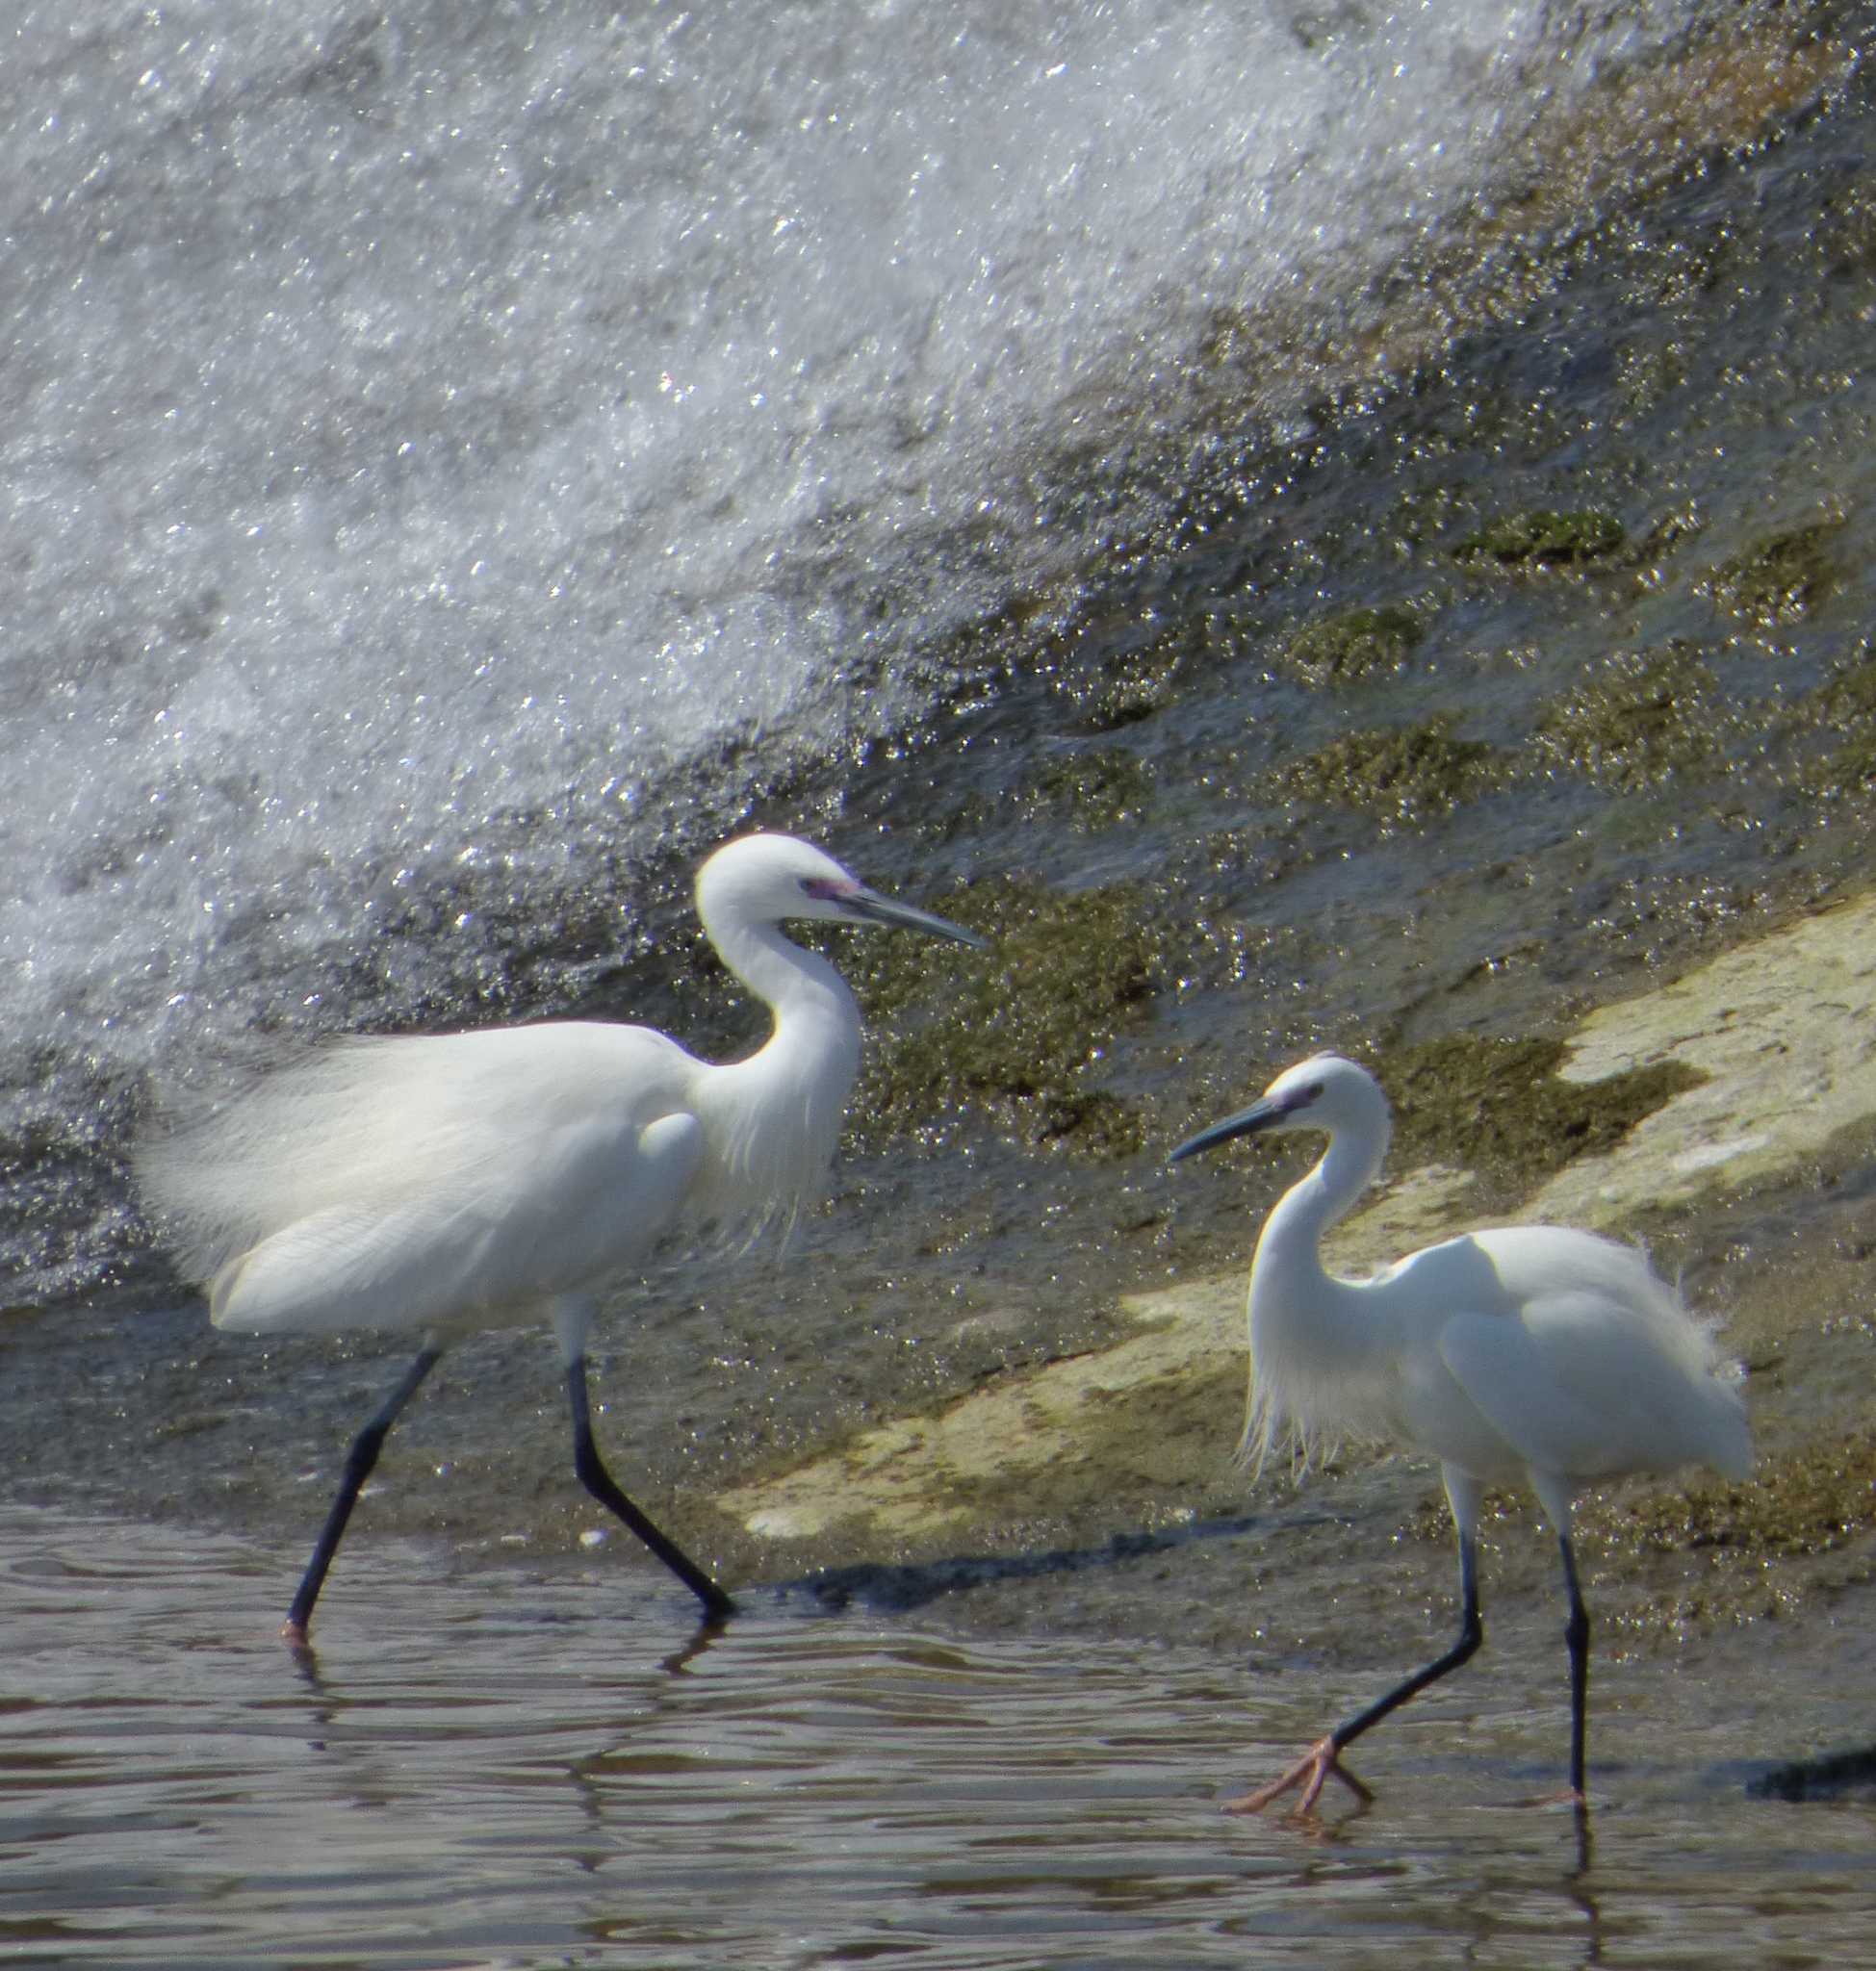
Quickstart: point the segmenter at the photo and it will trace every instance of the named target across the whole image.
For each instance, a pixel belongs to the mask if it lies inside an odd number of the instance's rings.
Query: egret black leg
[[[311,1614],[360,1492],[377,1462],[386,1434],[444,1351],[428,1346],[418,1355],[381,1410],[356,1436],[349,1450],[338,1491],[281,1632],[291,1643],[304,1644]]]
[[[1463,1611],[1460,1635],[1452,1648],[1322,1739],[1277,1779],[1225,1805],[1227,1811],[1254,1812],[1291,1788],[1302,1788],[1294,1813],[1308,1814],[1327,1779],[1334,1777],[1364,1799],[1370,1798],[1369,1788],[1338,1763],[1343,1750],[1425,1688],[1460,1667],[1478,1650],[1483,1637],[1478,1592],[1475,1540],[1463,1532],[1458,1536]]]
[[[1586,1711],[1589,1620],[1581,1595],[1571,1541],[1563,1535],[1560,1544],[1570,1612],[1564,1633],[1570,1657],[1571,1675],[1572,1728],[1570,1765],[1570,1787],[1580,1803],[1586,1799]]]
[[[720,1622],[734,1612],[734,1602],[703,1570],[690,1560],[617,1486],[600,1457],[592,1435],[584,1358],[576,1356],[567,1369],[567,1386],[572,1416],[576,1473],[587,1491],[613,1513],[698,1597],[707,1621]]]
[[[1408,1700],[1467,1662],[1482,1643],[1482,1625],[1478,1596],[1475,1543],[1462,1536],[1459,1545],[1463,1612],[1460,1636],[1450,1650],[1330,1733],[1330,1743],[1337,1753]]]

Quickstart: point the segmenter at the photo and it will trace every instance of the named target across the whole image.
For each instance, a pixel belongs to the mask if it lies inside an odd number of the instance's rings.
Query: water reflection
[[[1751,1801],[1733,1779],[1712,1779],[1639,1717],[1606,1804],[1591,1817],[1501,1805],[1540,1762],[1545,1720],[1495,1713],[1497,1685],[1403,1742],[1376,1805],[1307,1826],[1218,1813],[1246,1759],[1291,1741],[1322,1693],[1298,1686],[1273,1702],[1234,1666],[1182,1651],[1042,1638],[959,1641],[889,1622],[752,1612],[722,1632],[693,1631],[675,1594],[621,1619],[615,1594],[478,1567],[464,1585],[425,1550],[374,1549],[363,1612],[328,1621],[318,1659],[296,1660],[252,1614],[290,1562],[219,1540],[23,1513],[0,1517],[9,1681],[0,1735],[0,1954],[45,1964],[181,1965],[269,1960],[405,1966],[712,1962],[804,1967],[886,1956],[934,1967],[1367,1963],[1469,1961],[1554,1966],[1770,1951],[1800,1910],[1809,1946],[1854,1957],[1876,1915],[1876,1871],[1864,1818],[1817,1820]]]

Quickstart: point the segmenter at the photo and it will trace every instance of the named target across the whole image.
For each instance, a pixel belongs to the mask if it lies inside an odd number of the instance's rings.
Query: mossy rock
[[[1748,1484],[1703,1477],[1633,1497],[1583,1499],[1574,1525],[1580,1552],[1626,1558],[1702,1553],[1707,1563],[1690,1604],[1684,1586],[1651,1609],[1632,1609],[1626,1619],[1636,1625],[1671,1627],[1696,1621],[1751,1622],[1776,1603],[1776,1590],[1768,1586],[1768,1567],[1837,1553],[1864,1542],[1876,1524],[1876,1431],[1858,1429],[1760,1463]],[[1403,1529],[1416,1539],[1441,1543],[1452,1538],[1443,1501],[1429,1500],[1414,1513]],[[1536,1509],[1527,1495],[1489,1494],[1493,1516],[1529,1515]]]
[[[1865,649],[1859,656],[1827,677],[1806,703],[1813,709],[1818,723],[1838,730],[1876,725],[1876,652]]]
[[[1284,665],[1311,684],[1331,686],[1354,684],[1376,675],[1400,672],[1426,633],[1418,613],[1406,604],[1392,603],[1372,607],[1355,607],[1321,617],[1304,627],[1291,641],[1284,653]]]
[[[1876,653],[1865,653],[1837,670],[1794,706],[1793,723],[1832,737],[1835,742],[1822,755],[1812,760],[1803,771],[1803,783],[1813,796],[1859,791],[1876,783]]]
[[[1625,530],[1617,517],[1598,509],[1572,511],[1537,509],[1494,520],[1457,544],[1452,551],[1458,560],[1489,560],[1505,566],[1579,566],[1612,555],[1623,546]]]
[[[1712,674],[1690,645],[1675,643],[1651,652],[1617,653],[1574,691],[1541,708],[1535,730],[1540,753],[1586,778],[1632,788],[1656,783],[1678,774],[1718,769],[1732,722]]]
[[[1683,340],[1671,337],[1662,341],[1639,338],[1626,343],[1616,353],[1616,375],[1619,390],[1632,412],[1651,412],[1686,382],[1689,371],[1687,349]]]
[[[964,792],[947,810],[919,824],[921,832],[939,841],[1008,824],[1013,813],[1090,834],[1146,816],[1157,781],[1151,768],[1124,749],[1093,749],[1056,755],[1015,790],[992,793],[974,788]]]
[[[1072,828],[1094,833],[1127,820],[1140,820],[1148,809],[1154,782],[1151,772],[1135,755],[1111,747],[1059,755],[1047,761],[1023,792],[1023,797],[1043,810],[1066,819]]]
[[[1768,536],[1717,566],[1703,587],[1722,606],[1760,627],[1770,627],[1803,619],[1835,589],[1838,577],[1828,549],[1832,537],[1841,529],[1842,522],[1829,519]]]
[[[1311,801],[1365,811],[1394,822],[1413,822],[1446,812],[1503,780],[1503,763],[1496,750],[1484,742],[1453,738],[1447,718],[1439,717],[1415,726],[1352,732],[1265,776],[1264,785],[1278,798]]]
[[[1503,1199],[1527,1193],[1578,1157],[1604,1153],[1620,1141],[1635,1124],[1706,1077],[1679,1062],[1656,1063],[1590,1084],[1561,1080],[1556,1072],[1568,1053],[1563,1041],[1550,1037],[1493,1038],[1458,1034],[1389,1052],[1377,1067],[1396,1109],[1396,1167],[1436,1163],[1474,1172],[1486,1194]]]
[[[1876,267],[1876,199],[1863,185],[1854,185],[1838,197],[1826,201],[1812,241],[1830,268],[1839,275],[1862,275]]]
[[[1616,1554],[1702,1553],[1706,1563],[1692,1602],[1683,1588],[1652,1612],[1658,1625],[1753,1622],[1779,1607],[1778,1569],[1785,1564],[1816,1560],[1865,1547],[1876,1524],[1876,1432],[1859,1427],[1758,1462],[1751,1483],[1735,1484],[1708,1478],[1619,1504],[1589,1500],[1579,1523],[1586,1539]]]
[[[1397,500],[1386,523],[1402,550],[1425,550],[1439,540],[1458,520],[1468,505],[1465,489],[1458,485],[1434,485],[1405,490]]]
[[[1103,1159],[1138,1155],[1145,1141],[1144,1118],[1139,1107],[1104,1089],[1072,1089],[1041,1096],[1031,1123],[1032,1139],[1040,1144],[1060,1144],[1082,1156]]]
[[[1831,751],[1806,777],[1806,787],[1811,793],[1821,796],[1848,792],[1861,792],[1876,784],[1876,733],[1864,732],[1852,737]]]
[[[1148,719],[1173,702],[1172,667],[1160,668],[1144,663],[1117,667],[1084,702],[1083,724],[1092,732],[1110,732]]]
[[[1100,734],[1115,731],[1148,719],[1175,701],[1181,671],[1203,640],[1192,626],[1181,626],[1177,630],[1138,647],[1112,653],[1092,671],[1069,676],[1059,686],[1076,706],[1084,730]]]
[[[1600,1530],[1611,1548],[1646,1552],[1721,1546],[1747,1559],[1812,1557],[1842,1549],[1876,1527],[1876,1431],[1863,1429],[1802,1448],[1761,1467],[1751,1485],[1711,1484],[1630,1504],[1608,1515]]]
[[[873,1044],[852,1110],[861,1134],[917,1128],[964,1106],[986,1109],[1024,1140],[1097,1158],[1133,1154],[1144,1140],[1144,1125],[1133,1105],[1083,1079],[1106,1074],[1106,1054],[1118,1037],[1142,1019],[1169,971],[1163,930],[1150,919],[1142,888],[1130,883],[1063,895],[1033,882],[1013,879],[980,883],[941,901],[946,913],[991,937],[992,950],[960,965],[960,954],[908,939],[875,940],[861,967],[849,962]]]

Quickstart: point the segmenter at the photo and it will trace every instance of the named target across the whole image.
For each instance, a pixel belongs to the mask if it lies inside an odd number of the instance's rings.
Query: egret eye
[[[799,886],[805,895],[816,901],[835,901],[841,893],[838,886],[830,879],[815,877],[804,877],[799,880]]]
[[[1324,1091],[1324,1083],[1317,1082],[1308,1086],[1302,1092],[1301,1100],[1305,1103],[1312,1103],[1321,1097]]]

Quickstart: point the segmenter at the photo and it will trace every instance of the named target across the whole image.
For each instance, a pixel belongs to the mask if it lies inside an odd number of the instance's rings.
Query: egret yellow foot
[[[1373,1791],[1340,1763],[1333,1734],[1322,1739],[1274,1780],[1245,1795],[1222,1803],[1222,1811],[1246,1814],[1256,1812],[1293,1788],[1301,1788],[1297,1804],[1290,1810],[1290,1818],[1301,1818],[1310,1814],[1328,1779],[1334,1778],[1365,1803],[1374,1800]]]

